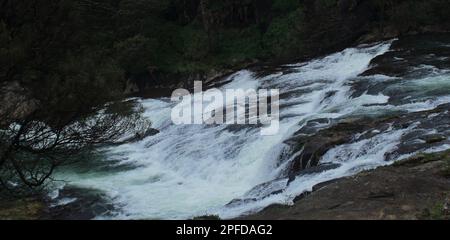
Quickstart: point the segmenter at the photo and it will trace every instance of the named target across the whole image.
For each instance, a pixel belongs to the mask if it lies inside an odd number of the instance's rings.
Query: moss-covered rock
[[[36,198],[14,199],[9,199],[3,198],[0,202],[0,220],[34,220],[41,219],[44,213],[46,208],[46,204],[42,201]]]

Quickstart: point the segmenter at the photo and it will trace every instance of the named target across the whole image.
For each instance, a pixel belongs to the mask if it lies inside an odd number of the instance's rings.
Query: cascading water
[[[412,89],[419,88],[433,90],[436,85],[449,80],[449,75],[441,71],[433,73],[429,71],[407,84],[401,84],[401,79],[382,75],[358,76],[371,68],[370,64],[373,59],[388,52],[393,41],[374,45],[348,49],[326,57],[301,64],[283,66],[281,71],[261,77],[250,71],[245,70],[235,73],[221,89],[280,89],[280,132],[273,136],[260,136],[260,130],[251,125],[232,129],[227,125],[173,125],[170,118],[172,107],[178,104],[167,99],[139,99],[145,109],[145,117],[149,118],[160,133],[138,142],[111,147],[105,150],[106,159],[99,159],[106,165],[129,166],[112,171],[100,173],[94,170],[81,172],[66,170],[59,172],[56,178],[67,180],[69,185],[81,188],[102,190],[111,200],[118,210],[98,218],[139,219],[185,219],[201,215],[216,214],[224,218],[231,218],[260,209],[274,203],[290,203],[296,196],[322,182],[354,174],[362,170],[388,164],[385,158],[386,154],[396,149],[402,136],[414,130],[415,125],[402,129],[389,129],[373,137],[359,140],[333,148],[323,156],[321,163],[337,163],[340,167],[312,174],[301,175],[289,182],[283,174],[296,153],[280,162],[280,158],[286,151],[287,145],[283,143],[312,119],[340,119],[352,116],[377,113],[382,114],[398,110],[412,112],[435,108],[442,103],[450,102],[450,90],[434,95],[408,94]],[[356,83],[368,87],[358,95],[354,96]],[[392,91],[405,92],[404,98],[396,98]],[[371,91],[374,84],[384,84],[380,91]],[[229,204],[233,199],[252,199],[248,201],[240,201]]]

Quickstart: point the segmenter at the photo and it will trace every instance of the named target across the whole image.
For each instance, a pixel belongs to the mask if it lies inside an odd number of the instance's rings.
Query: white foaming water
[[[276,203],[289,205],[299,194],[310,191],[315,185],[335,179],[350,176],[358,173],[364,170],[372,169],[380,166],[392,164],[385,160],[384,154],[395,149],[400,140],[401,136],[413,128],[389,132],[378,135],[371,139],[362,140],[355,143],[343,145],[330,150],[323,156],[322,163],[337,163],[341,165],[338,168],[318,173],[302,175],[289,184],[283,192],[246,205],[239,205],[235,207],[220,210],[220,216],[227,218],[231,218],[236,217],[243,213],[253,212],[262,209],[268,205]],[[285,185],[288,180],[284,180]]]
[[[171,109],[175,104],[166,99],[154,99],[140,100],[145,109],[145,114],[153,123],[153,127],[160,130],[160,134],[149,137],[140,142],[113,147],[108,150],[109,160],[119,160],[124,163],[133,164],[137,168],[101,175],[92,172],[84,174],[62,173],[56,177],[69,181],[72,186],[102,190],[112,198],[120,210],[112,218],[125,219],[185,219],[200,215],[217,214],[224,218],[232,218],[248,212],[257,210],[274,203],[289,203],[297,195],[312,188],[315,184],[356,173],[361,170],[386,164],[383,155],[394,148],[407,129],[381,134],[375,138],[337,147],[328,152],[323,158],[323,162],[338,162],[342,164],[339,168],[316,174],[301,176],[286,187],[287,179],[281,179],[273,184],[274,188],[285,188],[283,192],[255,202],[233,206],[225,206],[232,200],[248,195],[261,193],[246,193],[256,186],[277,179],[286,165],[277,166],[280,156],[286,145],[282,143],[299,129],[306,120],[325,118],[336,118],[369,108],[370,104],[385,104],[390,98],[381,94],[375,95],[364,94],[357,98],[351,98],[351,89],[349,81],[368,69],[371,59],[388,52],[391,42],[368,47],[353,48],[304,64],[290,65],[293,71],[287,74],[278,73],[256,79],[251,71],[241,71],[230,77],[232,81],[221,89],[247,88],[252,89],[280,89],[281,99],[281,115],[280,132],[273,136],[260,136],[260,129],[251,126],[232,129],[228,126],[185,125],[177,126],[172,124],[170,118]],[[423,103],[419,106],[412,106],[418,108],[431,104]]]

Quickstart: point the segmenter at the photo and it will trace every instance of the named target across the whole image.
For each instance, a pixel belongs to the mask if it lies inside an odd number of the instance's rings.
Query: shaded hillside
[[[76,0],[72,1],[52,0],[2,0],[0,4],[0,58],[2,62],[0,72],[0,81],[17,81],[36,89],[49,89],[55,86],[59,87],[72,80],[81,88],[91,88],[95,86],[110,89],[106,92],[125,88],[126,80],[131,79],[135,89],[150,88],[157,85],[188,85],[182,81],[218,76],[225,69],[237,68],[259,61],[284,62],[316,55],[342,48],[361,40],[368,41],[427,31],[443,31],[448,29],[450,2],[443,0],[422,1],[334,0],[133,0]],[[83,85],[87,78],[89,87]]]

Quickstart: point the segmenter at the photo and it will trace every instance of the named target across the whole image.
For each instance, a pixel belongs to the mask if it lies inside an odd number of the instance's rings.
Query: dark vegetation
[[[252,62],[263,61],[279,62],[312,56],[345,47],[360,40],[378,40],[400,35],[430,31],[443,31],[448,29],[450,2],[445,0],[196,0],[0,0],[0,112],[0,182],[3,189],[16,188],[17,182],[29,189],[41,186],[51,175],[55,167],[72,158],[74,154],[118,137],[123,133],[140,125],[139,112],[134,112],[129,104],[110,104],[105,107],[105,103],[121,99],[127,84],[139,81],[143,86],[152,87],[153,82],[171,75],[186,76],[239,67]],[[96,114],[102,108],[107,114],[101,116]],[[175,85],[185,78],[179,77]]]
[[[40,0],[1,0],[0,5],[0,56],[1,62],[0,77],[2,81],[19,81],[38,89],[39,95],[54,99],[61,93],[55,89],[64,89],[74,82],[77,89],[89,89],[98,93],[110,94],[123,90],[126,80],[147,80],[172,74],[183,74],[204,73],[214,69],[219,70],[241,66],[245,63],[260,61],[286,61],[319,54],[348,46],[364,36],[371,40],[417,32],[447,29],[450,18],[448,11],[450,3],[445,0],[286,0]],[[82,99],[90,102],[104,97],[87,93]]]
[[[390,31],[390,35],[399,35],[421,30],[426,27],[445,25],[450,18],[446,11],[450,7],[450,3],[444,0],[422,1],[411,0],[403,1],[355,0],[161,0],[156,4],[151,0],[141,0],[139,1],[119,1],[118,8],[119,18],[117,22],[120,35],[115,41],[116,53],[120,53],[121,66],[127,66],[124,71],[133,74],[141,74],[147,71],[160,71],[168,73],[189,73],[228,68],[248,62],[261,61],[287,61],[349,46],[365,34],[380,32],[378,38],[383,38],[386,31]],[[125,16],[119,17],[126,12]]]

